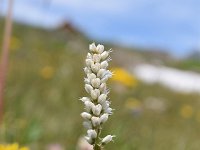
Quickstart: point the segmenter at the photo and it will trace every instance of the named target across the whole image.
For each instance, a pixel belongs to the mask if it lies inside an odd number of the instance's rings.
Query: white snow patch
[[[175,91],[180,92],[188,93],[195,92],[200,92],[200,74],[194,72],[188,71],[184,71],[173,68],[166,67],[162,66],[158,67],[156,66],[150,65],[144,64],[146,65],[139,65],[135,67],[133,71],[137,78],[147,83],[151,84],[155,83],[159,83]]]

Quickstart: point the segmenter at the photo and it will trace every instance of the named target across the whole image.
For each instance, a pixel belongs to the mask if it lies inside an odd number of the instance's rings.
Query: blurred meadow
[[[69,23],[64,23],[52,29],[47,29],[20,23],[14,21],[10,47],[9,65],[7,75],[6,85],[4,91],[4,117],[3,121],[0,125],[0,144],[8,144],[17,143],[20,145],[29,147],[32,150],[76,150],[78,139],[84,135],[85,131],[82,125],[82,119],[79,114],[83,111],[83,106],[79,98],[86,95],[83,81],[84,77],[83,68],[85,64],[84,60],[88,50],[88,45],[94,41]],[[115,142],[107,145],[106,150],[200,150],[200,98],[198,85],[200,80],[196,80],[194,91],[186,88],[194,84],[188,86],[184,83],[188,78],[181,83],[187,87],[183,88],[177,84],[172,88],[157,81],[150,84],[143,79],[134,68],[146,64],[161,67],[173,68],[175,73],[176,70],[183,72],[192,73],[200,77],[200,61],[198,55],[192,55],[182,58],[177,58],[165,52],[152,49],[126,47],[116,43],[102,40],[97,40],[96,44],[100,43],[105,44],[106,49],[113,49],[111,65],[109,67],[114,72],[114,76],[108,83],[110,90],[110,98],[112,102],[112,106],[115,110],[113,114],[109,119],[104,128],[102,135],[109,133],[116,134]],[[0,18],[0,35],[3,35],[4,29],[4,18]],[[173,75],[168,77],[177,80]],[[56,145],[60,148],[50,148]],[[0,36],[0,41],[2,41],[3,36]],[[178,91],[173,89],[180,88]],[[181,77],[180,73],[177,78]]]

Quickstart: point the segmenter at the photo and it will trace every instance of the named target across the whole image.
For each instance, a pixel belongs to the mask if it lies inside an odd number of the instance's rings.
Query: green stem
[[[94,150],[102,150],[101,146],[100,146],[97,144],[94,145]]]
[[[102,147],[98,144],[99,136],[101,132],[100,126],[97,130],[97,135],[94,145],[94,150],[102,150]]]

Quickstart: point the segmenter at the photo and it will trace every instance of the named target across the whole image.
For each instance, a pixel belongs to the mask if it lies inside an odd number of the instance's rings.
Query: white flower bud
[[[89,73],[91,74],[87,74],[88,79],[91,81],[91,80],[96,78],[96,75],[93,73]]]
[[[94,63],[96,64],[92,64],[91,67],[92,71],[96,73],[99,71],[100,67],[100,63]]]
[[[89,129],[87,132],[88,136],[92,139],[95,139],[97,136],[97,134],[95,130]]]
[[[104,92],[106,89],[106,83],[102,83],[99,88],[101,92]]]
[[[88,78],[84,78],[85,85],[86,84],[90,84],[90,80]]]
[[[99,44],[98,44],[96,48],[97,52],[101,54],[104,50],[104,46]]]
[[[100,66],[101,64],[101,69],[106,69],[108,66],[108,62],[106,61],[105,61],[101,62]]]
[[[113,109],[109,107],[110,108],[108,108],[105,110],[103,111],[106,113],[110,114],[110,115],[114,113],[112,111]]]
[[[91,93],[91,92],[93,89],[93,87],[89,84],[85,84],[85,88],[86,92]]]
[[[87,67],[91,67],[92,64],[94,64],[94,61],[91,59],[87,59],[85,60],[86,64]]]
[[[108,79],[112,77],[112,73],[110,71],[106,71],[105,75],[104,76],[101,80],[101,83],[105,83]]]
[[[92,57],[91,53],[88,53],[86,58],[88,59],[92,59]]]
[[[100,125],[100,118],[98,117],[94,117],[94,115],[91,119],[93,126],[95,127]]]
[[[92,145],[94,142],[94,140],[92,138],[85,136],[85,140],[90,144]]]
[[[114,137],[116,136],[108,135],[107,136],[103,138],[102,143],[103,145],[107,144],[112,141],[113,141],[113,137]]]
[[[84,71],[86,74],[91,73],[91,70],[89,68],[85,67],[84,70]]]
[[[79,99],[83,102],[90,101],[91,101],[88,97],[83,97]]]
[[[108,57],[109,53],[110,52],[104,51],[101,55],[101,59],[104,60]]]
[[[90,92],[94,89],[93,88],[91,85],[87,84],[85,84],[85,89],[88,93],[92,93]]]
[[[91,92],[91,96],[94,100],[95,99],[98,97],[95,91],[93,89]]]
[[[93,57],[93,61],[97,63],[99,63],[101,59],[101,58],[100,54],[94,54]]]
[[[100,117],[100,121],[101,123],[105,123],[108,119],[108,117],[109,115],[105,113],[106,114],[104,114]]]
[[[106,83],[106,81],[110,78],[106,77],[104,77],[101,79],[101,83]]]
[[[85,104],[85,108],[88,112],[92,110],[92,107],[94,107],[94,105],[91,101],[87,101],[83,104]]]
[[[97,99],[98,98],[100,94],[100,90],[98,89],[93,90],[91,92],[91,96],[93,99]]]
[[[97,77],[103,77],[106,72],[106,69],[100,69],[97,74]]]
[[[100,85],[100,79],[98,78],[94,78],[96,79],[92,79],[91,82],[91,83],[94,88],[98,88]]]
[[[110,102],[108,101],[103,101],[101,104],[104,111],[105,111],[109,108],[110,104]]]
[[[109,78],[111,78],[113,74],[112,73],[111,71],[107,70],[105,74],[103,74]]]
[[[92,107],[92,111],[94,115],[99,116],[101,112],[102,108],[103,107],[99,104],[97,105]]]
[[[83,124],[84,128],[88,129],[92,129],[92,125],[90,121],[84,121]]]
[[[95,89],[96,94],[97,92],[98,98],[100,95],[100,90],[99,89]]]
[[[82,118],[87,120],[88,118],[88,120],[91,119],[92,115],[86,112],[82,112],[84,113],[81,113]]]
[[[89,50],[93,52],[97,51],[96,50],[96,48],[95,43],[93,43],[89,45]]]
[[[101,94],[98,98],[98,103],[100,103],[100,104],[104,102],[105,100],[106,102],[107,95],[105,94]]]

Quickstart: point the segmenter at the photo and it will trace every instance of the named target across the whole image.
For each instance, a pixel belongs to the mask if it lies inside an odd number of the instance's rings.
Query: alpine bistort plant
[[[104,51],[104,46],[100,44],[96,46],[93,42],[89,47],[90,52],[87,55],[87,57],[85,61],[87,66],[83,69],[86,75],[85,81],[84,79],[85,85],[85,89],[86,91],[89,95],[89,97],[82,97],[80,100],[84,103],[85,107],[85,112],[81,113],[81,117],[82,116],[84,120],[83,124],[84,126],[87,130],[87,135],[85,138],[88,142],[89,144],[93,145],[94,150],[100,150],[104,147],[103,146],[112,141],[114,136],[110,135],[108,135],[102,139],[101,137],[100,139],[100,134],[102,129],[102,125],[108,120],[109,115],[113,115],[112,114],[113,109],[110,106],[110,102],[108,98],[108,96],[109,90],[107,89],[106,82],[108,79],[112,77],[112,72],[108,70],[107,71],[108,63],[111,59],[109,55],[111,51],[112,50],[106,51]]]

